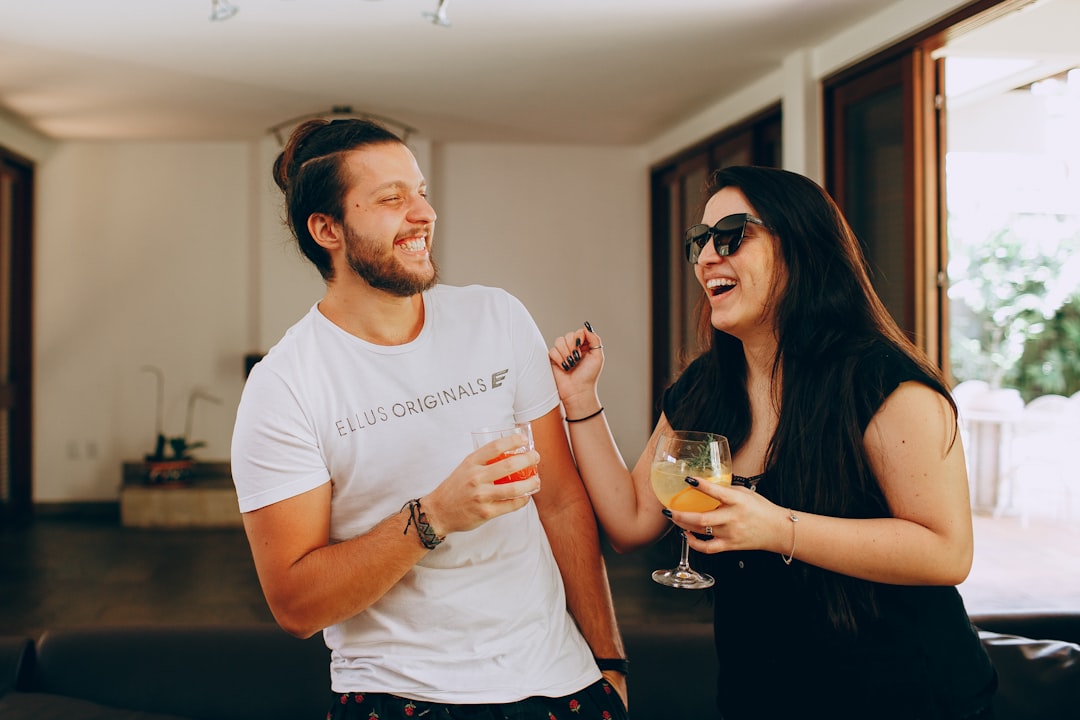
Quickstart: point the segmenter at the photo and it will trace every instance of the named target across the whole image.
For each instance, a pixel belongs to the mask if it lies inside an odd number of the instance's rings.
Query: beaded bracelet
[[[407,534],[410,526],[415,526],[419,538],[424,547],[430,550],[435,548],[445,540],[445,536],[438,536],[428,522],[426,516],[421,507],[420,499],[416,498],[407,502],[401,509],[409,508],[410,516],[402,535]]]

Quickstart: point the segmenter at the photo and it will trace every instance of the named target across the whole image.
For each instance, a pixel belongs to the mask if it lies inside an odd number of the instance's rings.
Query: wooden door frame
[[[7,497],[0,497],[0,519],[13,522],[29,520],[33,510],[32,471],[33,437],[33,325],[32,321],[33,277],[34,164],[29,160],[0,147],[0,171],[16,179],[14,204],[10,209],[12,235],[11,239],[10,298],[8,378],[0,378],[0,386],[6,387],[9,403],[9,485]]]
[[[945,154],[946,150],[942,61],[935,59],[935,52],[952,39],[1017,10],[1031,0],[977,0],[957,10],[923,30],[870,57],[822,79],[824,110],[825,186],[844,210],[843,120],[833,110],[832,94],[841,86],[865,78],[857,92],[872,93],[875,83],[898,71],[904,106],[904,146],[917,149],[904,157],[905,282],[911,289],[911,301],[899,321],[914,334],[913,339],[944,371],[948,373],[947,224],[945,197]]]

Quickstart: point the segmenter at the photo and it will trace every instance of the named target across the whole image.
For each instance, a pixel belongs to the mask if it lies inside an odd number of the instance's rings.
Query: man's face
[[[346,259],[350,268],[371,287],[402,297],[408,297],[432,287],[437,281],[437,270],[431,257],[431,245],[436,214],[426,198],[426,183],[411,152],[403,144],[384,143],[349,152],[345,162],[354,182],[344,198],[344,228]]]

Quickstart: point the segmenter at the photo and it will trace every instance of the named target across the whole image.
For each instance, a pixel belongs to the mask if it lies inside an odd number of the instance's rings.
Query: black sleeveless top
[[[998,680],[955,587],[875,585],[879,611],[877,618],[860,617],[856,636],[837,631],[828,620],[816,586],[806,581],[807,572],[829,572],[795,562],[787,567],[777,554],[760,551],[735,551],[700,557],[693,564],[713,575],[714,635],[719,664],[717,703],[725,720],[820,717],[841,720],[937,719],[974,717],[989,704]],[[883,401],[901,382],[922,379],[922,373],[908,358],[882,352],[863,364],[859,415],[864,429]],[[669,419],[703,367],[699,358],[665,394],[662,408]],[[766,475],[735,480],[770,499],[774,492]],[[693,681],[693,668],[687,667],[687,682]],[[692,428],[717,432],[716,428]]]

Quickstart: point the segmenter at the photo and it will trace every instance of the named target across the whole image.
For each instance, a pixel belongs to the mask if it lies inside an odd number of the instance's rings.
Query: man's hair
[[[307,223],[312,214],[321,212],[337,222],[344,222],[344,197],[351,183],[344,159],[346,152],[365,147],[388,143],[404,143],[398,136],[374,122],[360,119],[311,119],[295,128],[273,166],[274,181],[285,195],[287,220],[301,252],[315,265],[324,279],[333,278],[333,268],[330,256],[310,235]]]

